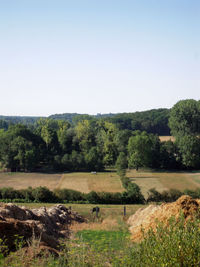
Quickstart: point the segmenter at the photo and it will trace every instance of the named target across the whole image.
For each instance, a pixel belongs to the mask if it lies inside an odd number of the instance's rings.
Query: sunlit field
[[[158,191],[162,192],[163,190],[174,189],[182,190],[187,189],[192,189],[192,190],[196,189],[200,187],[200,172],[154,172],[139,170],[140,171],[131,170],[127,172],[127,178],[128,176],[131,180],[131,181],[139,185],[141,188],[142,193],[146,196],[149,189],[154,188]]]
[[[63,188],[67,188],[77,190],[82,192],[87,193],[91,191],[102,192],[100,191],[109,192],[123,192],[124,188],[122,187],[120,179],[118,175],[114,172],[102,172],[98,173],[98,171],[96,174],[90,173],[73,173],[63,174],[62,178],[58,184],[58,188],[62,189]]]

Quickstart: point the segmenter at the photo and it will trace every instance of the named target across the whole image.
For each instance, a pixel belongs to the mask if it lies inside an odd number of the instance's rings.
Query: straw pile
[[[143,236],[142,230],[145,234],[150,229],[156,230],[159,221],[167,225],[170,219],[173,215],[177,220],[181,213],[184,215],[185,221],[192,218],[199,213],[200,200],[196,200],[191,198],[190,196],[184,195],[179,198],[176,202],[165,204],[159,206],[155,205],[150,205],[146,208],[141,208],[133,215],[128,219],[128,223],[130,226],[130,231],[132,235],[132,241],[138,242],[142,240]]]

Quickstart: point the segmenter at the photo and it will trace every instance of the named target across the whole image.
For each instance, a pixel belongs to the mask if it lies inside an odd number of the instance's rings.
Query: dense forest
[[[9,121],[8,117],[0,120],[0,160],[1,168],[16,171],[96,171],[103,170],[109,166],[127,167],[137,169],[141,167],[157,168],[162,169],[196,169],[200,168],[200,140],[198,137],[200,133],[200,105],[199,101],[191,100],[181,100],[171,110],[161,109],[142,112],[118,114],[108,114],[95,116],[75,114],[68,116],[68,114],[59,115],[55,115],[50,118],[13,117]],[[170,130],[177,140],[174,142],[170,141],[164,142],[160,142],[158,135],[169,135]],[[70,117],[70,121],[66,118]]]
[[[154,109],[152,110],[132,113],[106,114],[101,114],[93,115],[73,113],[56,114],[48,117],[38,117],[16,116],[0,116],[0,128],[8,129],[8,125],[14,124],[21,123],[25,125],[31,125],[36,124],[36,122],[42,118],[45,119],[64,120],[68,121],[72,126],[76,125],[79,121],[86,120],[102,120],[110,122],[116,125],[118,129],[124,130],[126,129],[134,131],[135,130],[147,131],[148,133],[152,133],[166,136],[170,135],[170,129],[168,125],[168,121],[170,110],[168,109]]]

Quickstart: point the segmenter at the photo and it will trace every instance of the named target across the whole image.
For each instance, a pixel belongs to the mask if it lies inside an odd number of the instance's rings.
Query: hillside
[[[21,123],[27,125],[32,125],[41,118],[46,118],[60,120],[68,120],[71,124],[75,124],[81,120],[95,120],[102,119],[116,124],[118,128],[122,130],[126,129],[131,130],[138,130],[145,131],[163,136],[170,136],[170,130],[168,126],[168,121],[170,109],[153,109],[147,111],[128,113],[123,113],[111,114],[113,113],[105,114],[101,114],[99,113],[95,115],[73,113],[53,114],[48,117],[11,116],[6,116],[0,115],[0,128],[7,129],[10,124],[14,124]]]

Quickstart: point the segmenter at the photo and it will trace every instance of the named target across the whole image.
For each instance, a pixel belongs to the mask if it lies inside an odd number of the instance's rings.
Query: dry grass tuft
[[[110,217],[106,218],[102,221],[103,222],[99,221],[86,223],[79,224],[75,223],[70,226],[70,230],[74,233],[79,232],[77,231],[88,230],[109,230],[107,231],[115,230],[119,228],[119,225],[117,219],[109,218]]]

